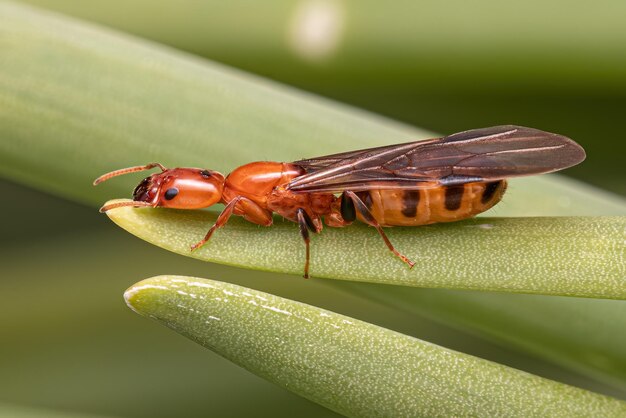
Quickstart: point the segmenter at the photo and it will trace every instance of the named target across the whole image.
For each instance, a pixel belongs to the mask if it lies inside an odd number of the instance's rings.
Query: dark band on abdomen
[[[405,216],[411,218],[415,217],[417,215],[417,211],[420,199],[420,190],[407,190],[403,192],[402,201],[402,208],[401,213]]]
[[[499,181],[489,182],[486,186],[483,192],[481,199],[481,203],[484,204],[488,203],[493,197],[497,191],[502,182],[500,179]]]
[[[458,210],[461,206],[465,187],[462,185],[456,185],[452,186],[447,186],[445,190],[445,208],[449,211],[454,211]]]

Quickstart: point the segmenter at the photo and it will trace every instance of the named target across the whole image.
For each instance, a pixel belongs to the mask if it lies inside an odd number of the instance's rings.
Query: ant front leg
[[[391,251],[411,268],[416,264],[412,261],[395,249],[395,248],[389,240],[378,222],[360,198],[353,192],[349,191],[345,191],[344,194],[351,199],[354,204],[356,210],[362,217],[365,222],[371,226],[375,227],[387,246]]]
[[[225,225],[228,221],[234,210],[236,205],[243,197],[239,196],[229,202],[225,207],[218,217],[215,223],[209,230],[203,239],[197,243],[190,247],[192,252],[204,245],[211,237],[216,230],[221,227]]]
[[[198,249],[206,243],[217,229],[222,227],[226,224],[233,213],[237,205],[240,204],[239,210],[243,211],[243,215],[246,220],[261,225],[268,226],[272,224],[272,219],[271,212],[267,211],[251,200],[242,196],[238,196],[228,203],[218,217],[214,225],[208,231],[203,240],[195,244],[191,247],[191,251]]]

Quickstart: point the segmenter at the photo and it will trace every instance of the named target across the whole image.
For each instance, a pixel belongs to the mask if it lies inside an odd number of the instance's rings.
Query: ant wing
[[[305,169],[307,173],[292,180],[287,187],[294,192],[326,192],[359,191],[375,189],[420,189],[482,181],[492,181],[506,178],[553,172],[578,164],[585,159],[585,152],[579,145],[567,137],[530,128],[507,125],[467,131],[440,138],[349,152],[293,162]]]

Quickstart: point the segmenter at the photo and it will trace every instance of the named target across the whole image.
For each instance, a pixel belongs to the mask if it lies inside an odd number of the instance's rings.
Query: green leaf
[[[426,138],[434,134],[309,94],[204,60],[199,60],[179,52],[63,17],[40,12],[28,7],[0,2],[0,37],[4,60],[0,72],[0,138],[0,174],[33,187],[94,205],[101,204],[105,198],[128,196],[138,181],[138,177],[128,176],[96,189],[91,188],[91,180],[109,170],[156,161],[171,166],[199,166],[227,172],[237,166],[255,160],[293,161],[304,157]],[[500,216],[557,215],[609,215],[626,213],[624,199],[575,182],[552,176],[542,176],[512,182],[506,200],[493,211]]]
[[[222,282],[177,276],[159,276],[138,283],[126,291],[125,298],[129,306],[138,313],[156,320],[256,374],[268,380],[333,410],[349,416],[540,416],[620,416],[626,414],[626,403],[539,377],[465,354],[460,353],[348,317],[269,294]]]
[[[118,180],[112,187],[93,189],[90,180],[112,169],[154,161],[170,166],[197,166],[226,171],[246,162],[259,159],[294,160],[308,155],[312,149],[318,152],[338,151],[347,146],[373,146],[383,141],[389,143],[428,136],[425,132],[332,102],[213,63],[194,59],[188,55],[60,17],[51,17],[11,3],[0,3],[0,36],[3,59],[0,76],[0,138],[0,174],[38,188],[85,202],[97,204],[112,193],[128,195],[136,181],[132,176]]]
[[[94,21],[186,50],[240,66],[247,66],[291,80],[299,80],[303,71],[311,78],[317,75],[341,88],[363,86],[367,80],[377,89],[402,89],[417,93],[424,90],[441,95],[463,91],[477,92],[474,99],[493,90],[500,92],[503,88],[528,94],[529,85],[535,88],[533,94],[561,89],[592,94],[614,94],[625,90],[623,46],[626,40],[622,17],[626,12],[626,6],[621,0],[604,0],[601,8],[585,2],[572,7],[568,0],[552,0],[548,6],[540,0],[530,0],[514,4],[498,4],[490,0],[431,2],[395,1],[393,9],[376,0],[346,0],[339,2],[273,0],[259,3],[242,0],[221,1],[164,0],[147,17],[144,12],[152,7],[150,0],[135,0],[131,3],[117,0],[93,4],[63,0],[25,0],[31,3]],[[325,22],[323,34],[299,29],[313,27],[318,18]],[[578,25],[585,26],[585,31],[571,30]],[[512,29],[525,28],[524,36]],[[563,19],[563,10],[567,10],[567,19]]]
[[[626,291],[624,246],[626,217],[563,217],[559,218],[482,218],[447,224],[439,224],[418,228],[394,228],[389,231],[389,236],[395,246],[417,263],[412,270],[390,253],[373,228],[355,225],[341,229],[327,228],[312,240],[311,275],[317,277],[421,287],[437,287],[625,299]],[[231,219],[229,224],[215,233],[210,242],[192,253],[189,246],[200,240],[216,219],[213,212],[154,209],[138,209],[126,207],[107,211],[110,218],[127,231],[162,248],[206,261],[284,273],[303,274],[304,245],[294,223],[280,222],[268,229],[244,221]]]
[[[431,2],[395,1],[392,9],[384,2],[372,0],[304,0],[300,1],[276,0],[254,3],[247,0],[218,1],[214,0],[162,0],[157,11],[148,0],[114,0],[98,3],[58,0],[21,0],[89,20],[215,60],[415,124],[448,133],[465,129],[502,123],[521,123],[571,135],[585,147],[590,158],[583,164],[568,171],[568,175],[626,195],[626,180],[614,168],[621,166],[626,149],[626,141],[611,140],[622,136],[621,125],[610,121],[620,120],[626,111],[626,62],[623,47],[626,42],[626,27],[621,18],[626,12],[626,3],[620,0],[604,0],[601,8],[590,2],[572,5],[567,0],[508,2],[496,3],[492,0]],[[327,26],[318,34],[313,30],[298,31],[297,21],[312,30],[317,19],[326,19]],[[307,47],[322,54],[307,55]],[[576,27],[584,27],[585,31],[572,31]]]
[[[546,297],[537,295],[503,294],[495,295],[483,292],[449,291],[430,289],[383,288],[379,286],[360,286],[346,282],[340,289],[394,306],[399,310],[427,317],[433,320],[447,324],[452,324],[461,329],[468,330],[494,341],[503,341],[524,351],[546,358],[555,363],[619,387],[626,388],[626,363],[623,358],[626,345],[626,336],[624,332],[626,313],[626,302],[609,300]],[[579,335],[584,329],[584,336]]]
[[[106,198],[128,196],[141,176],[120,178],[94,189],[90,182],[97,176],[112,169],[154,161],[170,165],[200,166],[227,171],[248,161],[268,159],[288,161],[327,153],[425,138],[432,134],[361,111],[141,40],[46,12],[6,2],[0,4],[0,45],[3,57],[0,75],[0,174],[21,183],[98,207]],[[512,182],[504,200],[488,214],[497,216],[626,215],[624,199],[560,176],[541,176]],[[544,324],[546,334],[570,336],[558,342],[522,332],[519,325],[533,328],[533,322],[525,318],[523,311],[531,312],[537,307],[519,295],[506,295],[519,297],[516,308],[522,313],[511,323],[499,322],[500,316],[478,316],[473,329],[487,332],[499,340],[528,352],[528,345],[512,342],[534,337],[534,345],[552,349],[552,357],[569,355],[565,347],[582,347],[590,334],[610,338],[611,325],[626,327],[626,320],[621,309],[591,307],[584,314],[585,321],[552,321],[548,314]],[[607,365],[626,363],[626,349],[621,348],[589,360],[589,367],[596,370],[594,377],[605,376]],[[287,252],[300,266],[302,246],[290,226],[285,238],[294,242]],[[451,305],[443,305],[449,314],[439,316],[440,309],[426,308],[432,316],[444,317],[450,323],[465,328],[473,325],[454,317]],[[487,311],[500,309],[503,295],[489,294],[481,297],[480,305]],[[243,240],[262,235],[264,245],[272,242],[280,227],[261,231],[253,234],[242,235]],[[386,251],[373,231],[364,228],[373,245],[366,247],[380,254]],[[387,304],[394,307],[394,289],[382,288],[380,294],[388,294]],[[546,299],[544,304],[557,313],[561,305],[556,299]],[[224,236],[237,225],[236,221],[217,236]],[[472,306],[471,298],[461,295],[458,299]],[[352,234],[360,230],[356,227],[337,232]],[[410,233],[419,235],[420,229],[415,227]],[[326,232],[317,241],[329,238]]]

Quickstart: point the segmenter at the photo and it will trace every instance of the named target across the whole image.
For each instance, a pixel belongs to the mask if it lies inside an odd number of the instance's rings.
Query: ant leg
[[[354,192],[348,191],[343,192],[351,199],[354,204],[357,211],[363,218],[365,222],[371,226],[375,227],[387,246],[391,251],[411,268],[416,264],[410,260],[404,255],[397,251],[387,237],[382,228],[378,222],[372,214],[367,207],[357,195]]]
[[[299,225],[300,232],[306,247],[306,255],[304,271],[304,278],[309,279],[310,253],[310,238],[309,231],[316,233],[320,233],[322,229],[322,225],[318,215],[313,218],[302,208],[298,208],[296,212],[296,218]]]
[[[212,235],[218,228],[222,227],[226,224],[236,208],[237,204],[242,204],[237,208],[241,213],[240,213],[246,220],[259,225],[270,226],[272,223],[272,217],[271,212],[267,211],[251,200],[242,196],[238,196],[227,204],[218,217],[214,225],[209,230],[203,240],[202,240],[191,247],[191,252],[201,247],[210,239]]]
[[[139,201],[125,201],[121,202],[117,202],[104,205],[99,210],[100,213],[104,213],[109,210],[121,207],[125,207],[129,206],[137,208],[140,207],[154,207],[152,203],[145,202]]]
[[[311,219],[305,211],[301,207],[297,211],[297,218],[301,235],[305,243],[306,249],[306,257],[304,271],[304,278],[307,279],[309,278],[310,252],[310,243],[309,228],[315,233],[315,228],[313,223]]]
[[[209,230],[203,239],[197,243],[191,246],[191,252],[199,248],[205,244],[211,237],[216,230],[221,227],[225,225],[228,221],[234,210],[236,205],[243,197],[239,196],[229,202],[225,207],[218,217],[215,223]]]

